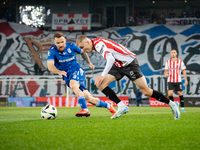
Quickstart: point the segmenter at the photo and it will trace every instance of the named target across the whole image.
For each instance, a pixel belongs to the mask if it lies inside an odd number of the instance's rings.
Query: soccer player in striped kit
[[[82,35],[78,37],[76,41],[76,45],[85,52],[89,53],[93,50],[97,52],[104,57],[107,61],[106,65],[103,71],[100,76],[98,76],[95,80],[95,84],[99,90],[103,92],[107,97],[113,101],[118,105],[118,109],[116,113],[111,117],[111,119],[115,119],[128,112],[129,108],[120,100],[114,92],[108,85],[112,82],[116,80],[119,80],[125,76],[126,76],[136,84],[136,85],[142,92],[145,96],[150,96],[156,99],[169,105],[171,108],[175,120],[179,119],[180,117],[180,112],[177,105],[172,101],[170,100],[161,93],[155,90],[149,88],[146,82],[146,80],[142,72],[141,72],[139,64],[136,58],[136,55],[130,51],[122,45],[115,42],[111,40],[105,39],[103,37],[99,37],[92,40],[83,35]]]
[[[90,116],[90,113],[87,107],[86,102],[86,101],[96,106],[97,107],[103,107],[108,109],[112,114],[116,114],[116,111],[112,105],[108,103],[106,103],[102,101],[98,98],[93,97],[89,92],[84,84],[85,78],[85,73],[80,65],[77,63],[76,58],[76,53],[77,53],[81,54],[84,59],[92,70],[94,69],[94,65],[91,63],[89,58],[87,54],[80,49],[73,43],[66,43],[66,40],[63,33],[58,32],[54,34],[54,44],[56,44],[52,46],[48,52],[47,63],[48,70],[52,72],[52,73],[60,75],[66,83],[68,87],[70,87],[77,97],[77,99],[81,107],[81,111],[75,114],[78,117],[86,116],[86,117]]]
[[[180,98],[181,111],[184,112],[185,112],[184,105],[184,100],[182,90],[181,75],[181,71],[183,71],[183,73],[185,80],[185,86],[189,85],[188,84],[187,78],[186,71],[185,72],[186,68],[185,65],[183,61],[177,58],[177,51],[174,49],[172,49],[171,52],[171,56],[172,58],[166,62],[164,75],[168,78],[168,91],[169,99],[173,101],[174,101],[173,96],[174,87],[175,89]]]

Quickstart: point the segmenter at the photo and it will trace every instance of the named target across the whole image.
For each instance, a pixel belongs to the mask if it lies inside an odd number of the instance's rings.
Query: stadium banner
[[[168,107],[170,106],[165,103],[159,101],[154,98],[150,97],[149,96],[149,101],[150,107]],[[180,105],[180,98],[178,97],[174,97],[174,101],[179,103]]]
[[[140,69],[146,77],[149,87],[157,89],[164,93],[166,92],[166,80],[163,74],[164,70],[165,62],[171,58],[170,53],[171,49],[177,49],[179,59],[183,60],[187,68],[187,73],[191,72],[196,75],[188,75],[188,80],[190,84],[185,87],[183,84],[184,92],[184,96],[189,97],[199,97],[200,92],[199,89],[200,55],[199,51],[200,43],[200,25],[184,25],[186,26],[148,24],[148,25],[128,27],[115,27],[97,31],[89,32],[85,31],[84,34],[85,35],[92,39],[101,36],[115,41],[123,45],[137,55],[137,59],[140,65]],[[16,91],[16,97],[38,97],[40,94],[42,89],[44,88],[46,92],[46,96],[52,97],[65,96],[66,87],[64,82],[55,80],[55,79],[60,77],[49,72],[47,68],[47,60],[48,50],[53,44],[53,36],[55,32],[51,32],[43,31],[23,25],[0,20],[0,75],[0,97],[8,97],[14,91]],[[94,82],[95,78],[101,74],[107,61],[98,54],[94,52],[89,54],[91,62],[95,65],[95,70],[92,72],[88,65],[80,55],[77,55],[77,60],[86,73],[86,81],[85,83],[89,91],[95,96],[105,96],[95,87]],[[109,86],[116,92],[118,96],[130,96],[131,98],[135,98],[134,90],[137,89],[131,80],[124,78],[119,81],[111,83]],[[79,32],[73,32],[61,31],[67,36],[67,42],[75,42],[77,37],[83,33]],[[21,79],[21,81],[15,81],[10,79]],[[47,79],[54,79],[51,81],[43,81]],[[42,81],[35,81],[39,79]]]
[[[30,107],[31,106],[31,102],[35,102],[35,98],[33,97],[9,97],[8,100],[8,102],[15,102],[17,107]]]
[[[47,104],[49,104],[53,105],[57,107],[80,107],[79,103],[78,102],[77,97],[69,97],[69,98],[68,102],[66,97],[35,97],[37,103],[38,102],[47,102]],[[101,100],[105,102],[109,102],[113,104],[114,107],[118,107],[117,106],[114,102],[110,100],[106,97],[97,97]],[[129,106],[129,97],[119,97],[122,101],[122,102],[128,106]],[[86,101],[87,106],[92,107],[93,107],[95,106],[91,104],[87,102]]]
[[[168,18],[164,19],[166,20],[166,25],[187,25],[196,24],[200,25],[200,18],[194,18],[196,17],[192,18]]]
[[[54,14],[56,13],[52,14],[52,30],[90,30],[91,28],[91,14]]]
[[[199,97],[197,98],[184,98],[184,106],[187,107],[200,107],[200,98]]]
[[[13,97],[13,92],[15,97],[36,97],[43,96],[43,91],[45,91],[45,97],[65,97],[67,92],[66,82],[62,80],[59,75],[55,76],[51,75],[47,76],[36,76],[32,75],[32,76],[18,76],[0,76],[0,97]],[[137,88],[133,81],[129,80],[126,76],[122,80],[115,82],[110,83],[109,86],[118,96],[127,96],[130,98],[136,98],[135,94],[137,90]],[[200,75],[187,75],[189,85],[185,86],[185,81],[182,75],[182,84],[184,97],[200,97]],[[167,95],[167,78],[163,75],[153,75],[151,76],[146,76],[147,85],[151,88],[161,92],[165,95]],[[86,79],[85,84],[88,90],[92,95],[97,97],[101,97],[105,96],[94,84],[95,78],[101,74],[99,73],[91,75],[86,75]],[[74,97],[75,95],[69,88],[69,96]],[[176,98],[177,94],[175,90],[174,95]],[[147,98],[146,96],[142,95],[142,98]]]
[[[170,52],[172,48],[178,50],[178,58],[182,60],[185,64],[188,72],[192,71],[193,75],[200,71],[200,55],[199,51],[200,41],[200,25],[187,25],[183,26],[177,25],[165,25],[149,24],[147,25],[128,27],[115,27],[97,31],[89,32],[85,31],[84,34],[85,35],[92,39],[101,36],[115,41],[123,45],[137,55],[141,70],[145,76],[153,75],[157,75],[164,72],[165,62],[171,58]],[[39,68],[39,75],[47,75],[51,74],[47,68],[47,61],[48,49],[54,44],[53,39],[54,32],[43,31],[23,25],[8,22],[0,20],[0,55],[2,59],[0,59],[0,75],[36,75]],[[83,68],[87,75],[92,73],[96,75],[104,69],[106,62],[107,61],[98,54],[94,52],[90,54],[90,60],[95,66],[96,70],[91,71],[84,59],[79,54],[77,57],[78,62]],[[67,42],[75,42],[77,37],[83,33],[79,32],[72,32],[62,31],[67,38]]]

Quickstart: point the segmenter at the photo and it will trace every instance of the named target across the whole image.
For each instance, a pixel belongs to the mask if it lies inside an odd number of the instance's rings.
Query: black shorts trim
[[[182,83],[180,82],[176,83],[170,82],[168,82],[168,90],[174,90],[175,89],[177,91],[182,91]]]
[[[114,75],[117,81],[124,77],[125,76],[127,76],[129,79],[134,81],[135,80],[143,76],[143,73],[141,72],[139,64],[136,58],[130,63],[130,64],[124,67],[117,67],[114,63],[113,65],[109,72],[107,73],[113,75],[113,77]]]

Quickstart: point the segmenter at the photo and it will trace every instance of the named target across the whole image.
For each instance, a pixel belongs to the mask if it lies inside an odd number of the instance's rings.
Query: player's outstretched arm
[[[83,59],[87,62],[89,67],[93,70],[95,69],[95,67],[91,62],[89,58],[89,57],[86,52],[82,52],[81,55]]]
[[[48,61],[47,62],[47,66],[48,70],[55,74],[59,74],[62,78],[62,76],[66,76],[67,78],[67,75],[65,71],[58,70],[54,65],[54,60],[50,60]]]

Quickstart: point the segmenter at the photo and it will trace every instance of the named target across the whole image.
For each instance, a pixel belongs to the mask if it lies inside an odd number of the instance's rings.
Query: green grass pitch
[[[88,118],[84,117],[76,118],[75,113],[79,111],[79,108],[58,108],[58,117],[54,120],[43,120],[40,115],[41,107],[29,107],[23,108],[13,107],[1,108],[0,109],[0,150],[77,150],[152,150],[196,150],[200,149],[200,108],[185,107],[186,112],[181,114],[180,120],[174,120],[172,113],[170,108],[137,107],[130,107],[130,112],[117,119],[111,120],[111,114],[108,110],[103,108],[89,107],[91,114]]]

